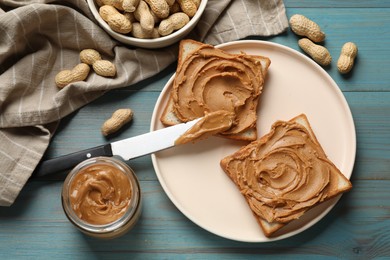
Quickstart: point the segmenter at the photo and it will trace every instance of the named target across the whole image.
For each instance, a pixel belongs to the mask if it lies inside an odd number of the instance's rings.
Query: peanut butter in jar
[[[64,211],[69,220],[80,230],[84,233],[88,235],[100,238],[114,238],[123,235],[134,226],[140,216],[141,208],[141,195],[138,181],[132,169],[126,164],[116,159],[107,157],[98,157],[89,159],[79,164],[69,174],[64,183],[62,193],[62,203]]]

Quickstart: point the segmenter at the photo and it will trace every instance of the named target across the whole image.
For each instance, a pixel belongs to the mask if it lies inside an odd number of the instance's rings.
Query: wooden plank
[[[387,72],[387,62],[390,58],[390,54],[388,46],[390,46],[390,36],[389,32],[390,24],[390,8],[384,8],[339,8],[295,8],[291,7],[286,10],[288,18],[297,13],[303,14],[312,19],[319,24],[327,36],[325,42],[321,44],[327,47],[333,58],[332,64],[324,68],[340,87],[344,91],[388,91],[390,86],[390,73]],[[347,41],[352,41],[356,43],[359,49],[359,53],[352,72],[346,75],[340,74],[337,69],[337,60],[339,56],[342,45]],[[161,91],[177,67],[173,63],[169,68],[153,78],[123,89],[124,90],[133,89],[141,91]],[[303,53],[298,44],[299,37],[294,34],[289,28],[285,33],[274,37],[264,37],[252,36],[247,39],[265,40],[281,44]]]
[[[338,84],[343,91],[389,91],[390,74],[386,72],[387,65],[387,61],[390,57],[390,53],[388,47],[390,43],[390,34],[387,32],[390,27],[390,20],[389,9],[385,8],[381,9],[375,8],[359,8],[355,9],[341,8],[337,9],[333,8],[325,9],[299,9],[289,8],[287,11],[288,18],[297,13],[302,14],[312,19],[320,25],[322,29],[326,34],[326,40],[322,44],[328,49],[332,56],[333,60],[331,66],[324,68]],[[339,73],[336,66],[342,45],[349,41],[355,42],[359,48],[359,52],[352,73],[345,75]],[[275,37],[278,42],[287,41],[286,45],[300,51],[296,41],[300,39],[289,29],[283,37]]]
[[[156,75],[152,77],[142,81],[136,84],[131,85],[131,86],[119,89],[116,90],[118,91],[122,90],[126,91],[128,90],[147,91],[161,91],[174,73],[176,69],[176,62],[169,66],[164,70]]]
[[[84,107],[80,109],[75,113],[63,119],[55,136],[52,140],[47,156],[52,157],[95,146],[105,143],[141,134],[149,131],[152,114],[159,92],[128,91],[112,91]],[[116,133],[108,137],[104,137],[101,132],[101,127],[105,120],[111,117],[112,113],[118,108],[131,108],[134,113],[133,120]]]
[[[142,134],[150,131],[150,122],[155,104],[160,93],[156,92],[128,91],[112,91],[79,110],[75,113],[63,119],[44,156],[44,159],[56,157],[118,140]],[[133,120],[116,133],[108,137],[104,137],[101,132],[101,126],[111,115],[117,108],[131,108],[134,112]],[[150,155],[145,157],[134,159],[128,163],[137,173],[140,172],[140,179],[146,180],[151,179],[155,180],[156,178],[151,162]],[[42,179],[57,180],[63,180],[67,172],[48,176]]]
[[[149,131],[151,117],[155,103],[160,93],[156,92],[126,91],[113,91],[106,94],[104,98],[99,99],[84,107],[74,115],[62,121],[60,128],[53,140],[47,152],[46,157],[48,158],[100,145],[107,142],[129,137]],[[357,154],[356,163],[354,171],[354,178],[371,179],[390,179],[388,172],[390,168],[390,102],[390,92],[346,92],[344,93],[353,113],[357,135]],[[117,134],[111,138],[104,138],[100,132],[100,127],[104,120],[109,117],[113,110],[126,106],[134,109],[134,122]],[[155,180],[155,175],[152,169],[150,157],[145,157],[136,159],[128,163],[134,168],[141,171],[140,178],[144,178],[150,180]]]
[[[374,180],[377,179],[384,179],[389,180],[390,158],[390,99],[390,92],[349,92],[345,94],[350,106],[353,114],[357,136],[357,149],[356,162],[354,170],[353,179],[357,178]]]
[[[244,243],[227,240],[214,235],[198,227],[179,212],[166,196],[157,180],[149,156],[133,160],[128,164],[134,168],[140,180],[144,201],[144,206],[141,220],[133,230],[122,238],[110,241],[101,241],[84,236],[69,223],[62,211],[60,199],[61,185],[64,176],[53,176],[28,182],[13,207],[0,209],[0,259],[40,259],[53,258],[58,259],[97,258],[120,259],[215,259],[257,259],[261,256],[267,259],[312,259],[316,257],[327,259],[361,259],[388,258],[390,254],[390,222],[389,218],[390,162],[390,75],[388,69],[390,34],[389,1],[335,1],[285,0],[288,17],[297,12],[306,15],[321,25],[327,34],[326,45],[336,61],[342,44],[346,41],[355,41],[359,47],[359,54],[356,66],[351,74],[343,76],[337,72],[335,64],[325,69],[344,92],[353,114],[357,132],[357,157],[352,179],[353,189],[342,197],[334,209],[321,221],[303,233],[285,240],[272,243]],[[82,108],[62,121],[58,131],[49,148],[46,156],[51,157],[94,146],[107,142],[139,134],[149,130],[150,120],[156,100],[175,69],[175,63],[170,68],[149,79],[129,87],[109,92],[103,97]],[[114,110],[129,105],[135,112],[134,122],[117,134],[107,139],[100,134],[100,126]],[[300,51],[297,42],[298,38],[288,29],[284,34],[273,37],[250,37],[279,43]]]
[[[87,256],[116,258],[125,255],[131,259],[138,257],[160,259],[193,258],[198,259],[245,258],[251,254],[256,255],[260,254],[265,257],[276,257],[288,253],[290,258],[303,257],[308,258],[318,256],[348,259],[369,259],[390,255],[389,239],[390,233],[390,221],[387,216],[390,203],[387,197],[390,181],[378,181],[356,180],[352,191],[344,195],[328,216],[312,227],[299,235],[273,243],[245,243],[228,240],[214,235],[198,227],[179,212],[163,193],[157,181],[142,181],[141,185],[144,202],[141,219],[133,230],[119,239],[107,241],[90,238],[82,234],[71,225],[63,214],[60,201],[61,182],[32,182],[28,184],[12,208],[0,211],[0,259],[10,259],[16,257],[42,258],[55,257],[72,259]]]

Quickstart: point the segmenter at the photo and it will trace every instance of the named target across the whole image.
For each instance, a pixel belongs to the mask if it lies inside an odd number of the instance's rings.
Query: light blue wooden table
[[[353,72],[345,76],[338,73],[335,64],[326,70],[342,90],[353,113],[357,135],[357,157],[352,177],[353,189],[345,195],[327,216],[311,228],[297,235],[284,240],[268,243],[247,243],[232,241],[209,233],[188,220],[171,202],[165,194],[157,179],[149,156],[133,160],[131,164],[140,179],[144,200],[142,216],[135,229],[121,238],[111,241],[101,241],[84,236],[67,221],[61,206],[60,195],[63,176],[54,176],[29,182],[11,208],[0,208],[0,259],[15,259],[19,258],[46,259],[66,258],[71,259],[101,258],[152,259],[233,259],[261,258],[308,259],[318,258],[331,259],[355,259],[390,258],[390,47],[390,1],[382,0],[364,1],[328,0],[285,0],[288,17],[298,12],[312,18],[323,27],[327,34],[326,45],[336,60],[342,44],[347,41],[354,41],[359,46],[359,54]],[[112,140],[135,135],[149,131],[152,112],[156,101],[163,87],[175,70],[175,64],[158,75],[139,84],[111,92],[64,119],[46,154],[48,158],[99,145],[106,142],[99,130],[103,118],[108,118],[114,109],[126,106],[133,108],[137,113],[132,125]],[[298,50],[297,38],[289,29],[284,35],[259,39],[279,43]]]

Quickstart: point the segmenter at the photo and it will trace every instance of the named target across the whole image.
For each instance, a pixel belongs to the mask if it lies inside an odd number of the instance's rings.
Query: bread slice
[[[302,114],[288,121],[278,121],[273,124],[270,132],[261,138],[243,147],[233,154],[221,159],[220,166],[236,185],[245,198],[266,237],[269,237],[290,222],[301,217],[308,210],[325,201],[351,189],[353,185],[328,158],[318,141],[305,114]]]
[[[178,60],[177,68],[176,72],[180,71],[184,63],[189,57],[200,49],[206,47],[210,47],[214,48],[213,46],[209,45],[189,39],[185,39],[180,42]],[[171,93],[163,112],[160,118],[160,120],[165,126],[169,126],[181,123],[183,122],[177,115],[175,111],[174,100]],[[229,134],[221,134],[225,137],[232,139],[252,141],[257,139],[257,127],[255,123],[252,126],[239,133]],[[266,77],[268,69],[270,65],[271,61],[266,57],[258,55],[246,55],[254,60],[260,67],[260,73],[259,77],[264,83],[264,78]],[[258,97],[254,105],[256,108],[258,104]],[[263,86],[262,84],[259,88],[261,92]]]

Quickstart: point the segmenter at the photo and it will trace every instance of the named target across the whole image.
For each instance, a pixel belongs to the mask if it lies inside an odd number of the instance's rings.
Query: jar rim
[[[62,206],[68,219],[78,228],[84,231],[96,234],[103,234],[113,232],[127,224],[137,212],[140,205],[140,188],[138,179],[132,169],[125,163],[113,157],[105,157],[101,156],[99,157],[90,158],[80,163],[71,170],[65,180],[62,189]],[[71,207],[69,196],[69,187],[73,180],[81,170],[96,163],[100,163],[113,166],[119,169],[126,176],[129,181],[132,192],[129,206],[125,213],[117,219],[109,223],[100,225],[89,223],[79,218]]]

